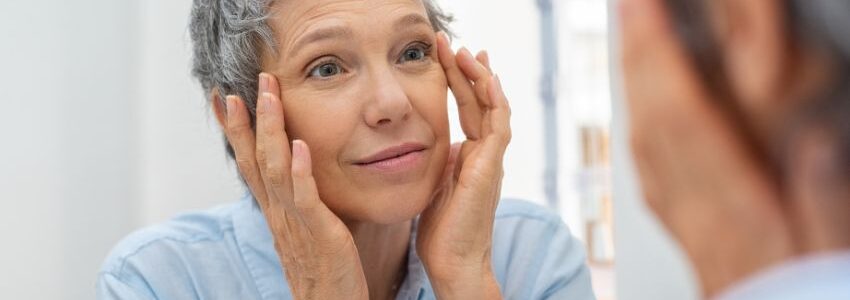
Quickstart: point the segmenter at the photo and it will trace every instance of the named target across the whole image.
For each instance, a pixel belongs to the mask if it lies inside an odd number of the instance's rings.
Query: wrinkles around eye
[[[429,59],[432,55],[432,45],[424,42],[415,42],[410,45],[404,48],[398,60],[399,63],[417,62],[421,62]],[[413,53],[410,51],[420,51],[416,53],[422,55],[418,58],[414,59],[409,58],[408,55]]]
[[[305,79],[326,80],[330,80],[350,72],[348,68],[338,56],[327,54],[313,60],[303,71]],[[407,44],[397,55],[396,64],[403,68],[406,66],[415,67],[419,67],[433,61],[432,58],[435,54],[433,44],[425,41],[417,40]]]
[[[314,78],[322,80],[326,80],[333,77],[346,73],[346,69],[338,58],[331,56],[325,56],[317,59],[306,68],[306,78]],[[330,67],[335,68],[336,73],[325,76],[321,76],[322,74],[323,68]]]

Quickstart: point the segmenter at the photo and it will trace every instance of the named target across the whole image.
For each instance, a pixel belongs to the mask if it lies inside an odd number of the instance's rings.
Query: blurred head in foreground
[[[850,0],[622,0],[623,62],[632,133],[632,148],[646,199],[650,206],[678,240],[694,264],[707,294],[712,295],[736,281],[772,266],[801,257],[850,251],[850,34]]]

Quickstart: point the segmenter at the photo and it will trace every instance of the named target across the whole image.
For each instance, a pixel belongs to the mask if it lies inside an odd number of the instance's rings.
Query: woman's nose
[[[368,125],[372,127],[384,127],[399,123],[406,119],[412,110],[412,106],[403,87],[392,72],[388,70],[380,73],[376,72],[372,77],[369,87],[373,92],[371,101],[367,102],[365,112],[365,118]]]

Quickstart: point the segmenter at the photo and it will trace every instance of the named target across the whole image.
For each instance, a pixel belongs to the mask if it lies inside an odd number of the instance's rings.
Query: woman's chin
[[[405,222],[412,220],[425,210],[432,200],[432,188],[420,188],[418,189],[408,189],[396,191],[390,191],[382,192],[381,195],[375,195],[363,197],[357,201],[349,202],[359,204],[355,207],[348,207],[343,214],[345,219],[351,221],[390,225]]]
[[[401,182],[388,182],[381,180],[365,180],[361,177],[361,182],[351,181],[351,186],[337,184],[328,196],[335,195],[341,195],[338,197],[329,197],[324,199],[339,199],[340,201],[326,202],[331,209],[346,221],[382,224],[395,224],[412,220],[425,210],[431,202],[445,165],[447,151],[442,151],[429,159],[430,163],[418,174]]]
[[[431,193],[422,193],[418,195],[411,195],[402,199],[388,199],[377,201],[382,203],[375,203],[374,207],[369,209],[371,218],[374,223],[383,224],[394,224],[409,221],[414,219],[426,209],[432,200]]]

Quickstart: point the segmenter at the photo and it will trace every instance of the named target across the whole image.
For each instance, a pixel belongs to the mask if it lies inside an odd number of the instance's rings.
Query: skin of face
[[[447,111],[447,81],[436,54],[436,35],[421,2],[413,0],[375,0],[363,1],[341,0],[321,0],[317,1],[277,1],[272,5],[270,23],[275,33],[277,49],[263,53],[262,69],[277,77],[280,85],[285,119],[285,129],[290,139],[302,139],[309,145],[313,161],[313,173],[322,201],[345,222],[359,222],[391,224],[410,220],[420,213],[430,202],[448,158],[450,139]],[[364,160],[383,150],[402,145],[420,145],[424,148],[416,163],[402,171],[382,171],[360,165]]]

